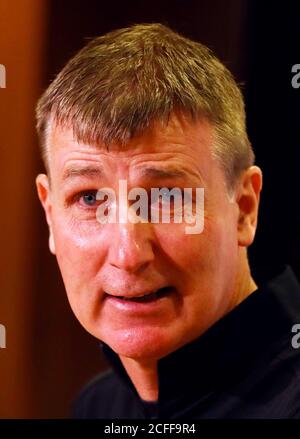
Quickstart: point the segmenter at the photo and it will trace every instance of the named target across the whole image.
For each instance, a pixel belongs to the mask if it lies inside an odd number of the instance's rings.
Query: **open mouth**
[[[165,296],[171,292],[172,288],[173,287],[163,287],[151,293],[146,294],[142,296],[131,297],[121,296],[113,296],[107,293],[105,293],[109,296],[126,301],[135,302],[150,302],[156,300]]]

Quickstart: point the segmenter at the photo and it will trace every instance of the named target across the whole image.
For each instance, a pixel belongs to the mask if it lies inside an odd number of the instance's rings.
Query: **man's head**
[[[159,358],[197,337],[254,289],[248,267],[246,249],[254,240],[261,183],[261,171],[253,165],[254,156],[246,134],[244,105],[241,93],[230,73],[205,46],[186,39],[158,24],[134,26],[128,29],[119,30],[93,40],[71,60],[53,82],[40,100],[37,109],[38,130],[48,175],[38,175],[37,184],[40,199],[45,209],[50,230],[50,250],[56,254],[72,309],[81,323],[89,332],[109,345],[120,355],[136,358]],[[117,192],[119,180],[127,180],[128,189],[141,186],[149,192],[155,187],[204,188],[204,231],[198,235],[186,235],[185,224],[122,223],[100,224],[96,217],[98,188],[108,187]],[[158,291],[158,297],[143,302],[135,297]]]

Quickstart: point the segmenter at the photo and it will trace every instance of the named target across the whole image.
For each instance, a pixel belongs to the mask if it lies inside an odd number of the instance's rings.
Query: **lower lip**
[[[119,310],[127,312],[140,313],[148,313],[154,311],[156,311],[166,303],[170,298],[170,297],[174,292],[174,288],[168,288],[163,294],[156,298],[148,302],[138,302],[130,300],[125,300],[115,296],[107,295],[106,294],[105,301]]]

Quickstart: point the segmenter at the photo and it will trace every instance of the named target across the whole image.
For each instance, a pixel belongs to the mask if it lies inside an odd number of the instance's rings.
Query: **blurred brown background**
[[[87,37],[93,37],[113,29],[140,22],[161,22],[211,47],[233,72],[239,81],[243,82],[248,111],[249,132],[257,155],[257,161],[265,172],[265,185],[257,241],[251,250],[250,259],[256,264],[288,262],[300,276],[298,249],[300,211],[297,202],[299,145],[296,118],[300,108],[300,94],[290,87],[290,70],[292,65],[300,62],[299,49],[296,36],[295,3],[274,3],[237,0],[194,0],[109,2],[92,0],[83,2],[46,0],[0,0],[0,63],[6,66],[6,89],[0,89],[0,112],[1,214],[0,218],[1,250],[0,324],[7,326],[7,349],[0,349],[0,418],[68,417],[71,401],[85,382],[107,366],[101,354],[98,342],[82,329],[70,310],[55,259],[48,251],[46,223],[36,195],[34,181],[36,174],[43,170],[34,129],[34,108],[37,98],[66,61],[83,45]],[[289,31],[279,33],[278,29],[284,22]]]

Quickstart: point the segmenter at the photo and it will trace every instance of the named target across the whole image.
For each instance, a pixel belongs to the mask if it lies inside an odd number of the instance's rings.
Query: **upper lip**
[[[163,287],[155,288],[146,291],[133,294],[125,294],[127,293],[122,294],[105,291],[104,292],[109,295],[116,297],[135,298],[142,297],[156,292],[164,288],[169,288],[166,286]]]

